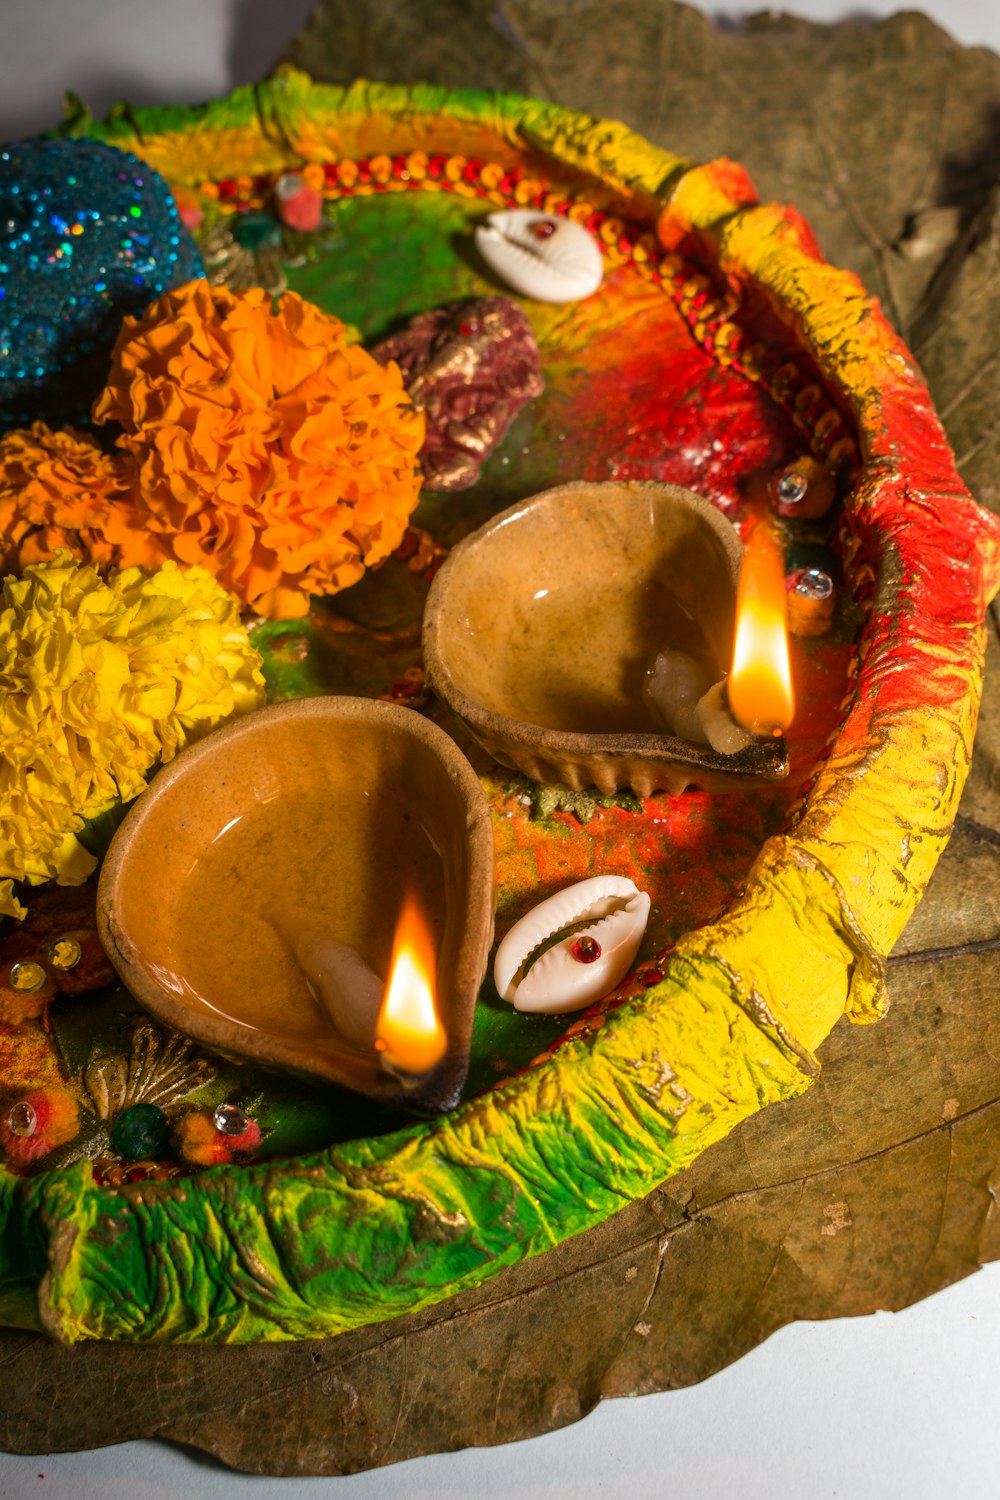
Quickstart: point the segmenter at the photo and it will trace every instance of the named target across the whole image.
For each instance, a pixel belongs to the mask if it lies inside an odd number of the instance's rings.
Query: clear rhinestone
[[[803,571],[795,585],[796,592],[808,599],[822,601],[830,598],[833,592],[833,582],[830,576],[819,568],[810,568]]]
[[[794,505],[800,503],[808,491],[808,480],[803,474],[793,468],[783,474],[778,482],[777,489],[779,499],[783,504]]]
[[[30,960],[17,962],[11,966],[9,978],[10,985],[16,991],[23,993],[30,993],[38,990],[46,984],[46,974],[44,968],[38,963]]]
[[[10,1131],[14,1136],[22,1138],[33,1136],[36,1131],[38,1123],[37,1111],[28,1100],[21,1100],[13,1105],[7,1113],[6,1122]]]
[[[214,1110],[213,1119],[214,1126],[222,1135],[231,1136],[239,1136],[244,1134],[248,1128],[250,1123],[248,1115],[238,1107],[230,1104],[221,1104]]]
[[[83,955],[81,945],[75,938],[63,937],[53,942],[48,949],[48,958],[54,968],[64,971],[74,968],[81,960]]]

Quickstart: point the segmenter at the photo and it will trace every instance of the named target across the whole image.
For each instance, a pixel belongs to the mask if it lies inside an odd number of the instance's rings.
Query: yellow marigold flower
[[[259,288],[240,294],[197,280],[168,293],[137,319],[127,319],[116,346],[108,385],[94,408],[95,421],[116,421],[123,430],[117,446],[135,464],[137,524],[177,561],[206,567],[246,605],[265,616],[304,614],[311,593],[331,593],[354,582],[397,547],[420,490],[418,459],[425,419],[410,403],[396,365],[382,366],[350,340],[343,323],[289,292],[275,306]]]
[[[101,566],[120,563],[125,552],[130,562],[152,564],[158,560],[155,541],[135,530],[136,518],[130,501],[135,469],[127,455],[107,456],[90,440],[71,430],[54,432],[39,421],[30,428],[12,431],[0,438],[0,573],[18,570],[37,561],[51,559],[60,547]]]
[[[261,705],[264,695],[259,656],[250,645],[235,602],[203,568],[182,571],[172,561],[152,572],[132,567],[102,580],[93,566],[76,564],[65,551],[52,562],[29,566],[22,577],[7,577],[0,592],[0,914],[24,915],[11,889],[14,882],[80,884],[96,863],[76,837],[85,821],[141,793],[149,771],[229,716]]]

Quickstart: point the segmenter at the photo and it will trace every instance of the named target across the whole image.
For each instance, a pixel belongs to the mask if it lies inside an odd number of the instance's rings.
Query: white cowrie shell
[[[500,943],[494,962],[494,978],[499,995],[521,1011],[561,1013],[583,1008],[612,991],[633,963],[646,927],[651,898],[623,876],[599,876],[580,882],[547,898],[517,923]],[[581,938],[590,938],[600,945],[600,955],[592,962],[580,962],[571,951]],[[533,953],[558,932],[572,925],[573,931],[546,951],[524,972]]]
[[[476,246],[487,266],[512,289],[535,300],[553,303],[567,303],[589,297],[603,281],[603,263],[600,249],[595,239],[583,226],[572,220],[529,210],[506,210],[491,214],[475,231]]]

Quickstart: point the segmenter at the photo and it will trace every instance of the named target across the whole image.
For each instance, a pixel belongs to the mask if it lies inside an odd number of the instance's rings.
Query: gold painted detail
[[[212,1081],[218,1072],[213,1062],[195,1053],[193,1041],[177,1032],[164,1033],[147,1021],[134,1028],[130,1053],[97,1056],[83,1071],[82,1082],[99,1119],[111,1120],[124,1110],[138,1103],[152,1104],[166,1111],[184,1097]]]

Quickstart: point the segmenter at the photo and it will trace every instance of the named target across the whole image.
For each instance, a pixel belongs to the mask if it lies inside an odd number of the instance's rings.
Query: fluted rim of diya
[[[315,161],[332,194],[427,189],[580,214],[600,236],[607,259],[633,265],[673,295],[696,340],[805,418],[826,461],[856,466],[844,504],[848,580],[868,606],[850,696],[794,822],[764,845],[741,893],[722,919],[679,940],[655,986],[564,1041],[545,1061],[437,1121],[300,1159],[117,1191],[93,1185],[87,1164],[31,1179],[1,1178],[0,1305],[9,1319],[72,1339],[239,1341],[324,1336],[430,1306],[593,1226],[646,1193],[764,1104],[801,1094],[818,1071],[814,1050],[842,1015],[871,1021],[885,1005],[884,963],[945,845],[968,766],[981,685],[985,605],[1000,581],[1000,528],[964,490],[916,364],[854,275],[827,265],[795,210],[759,202],[744,171],[726,160],[693,167],[610,122],[597,122],[539,101],[429,87],[322,87],[292,72],[202,110],[135,114],[86,131],[135,150],[174,181],[204,181],[235,144],[252,194],[254,176]],[[732,307],[743,295],[761,295],[798,342],[802,359],[772,370]],[[706,274],[682,277],[669,258],[695,253]],[[206,1300],[191,1294],[199,1278],[213,1290]]]
[[[575,728],[592,711],[612,721],[642,706],[641,663],[651,668],[664,637],[657,598],[683,593],[680,625],[701,616],[713,640],[698,641],[713,654],[715,681],[725,675],[732,647],[731,630],[742,545],[734,527],[711,502],[679,486],[646,481],[577,482],[547,490],[507,508],[453,548],[433,581],[424,613],[423,652],[429,683],[495,759],[541,783],[566,785],[577,791],[594,786],[605,796],[627,787],[643,798],[663,790],[675,796],[690,788],[722,792],[782,779],[789,771],[784,737],[744,736],[746,742],[731,755],[663,730],[651,722],[624,732]],[[531,677],[540,710],[572,681],[580,698],[574,727],[536,722],[520,693],[524,677]],[[559,595],[557,622],[548,623],[551,595]],[[609,595],[598,600],[601,580],[614,580]],[[605,701],[591,708],[586,700],[599,693]]]

